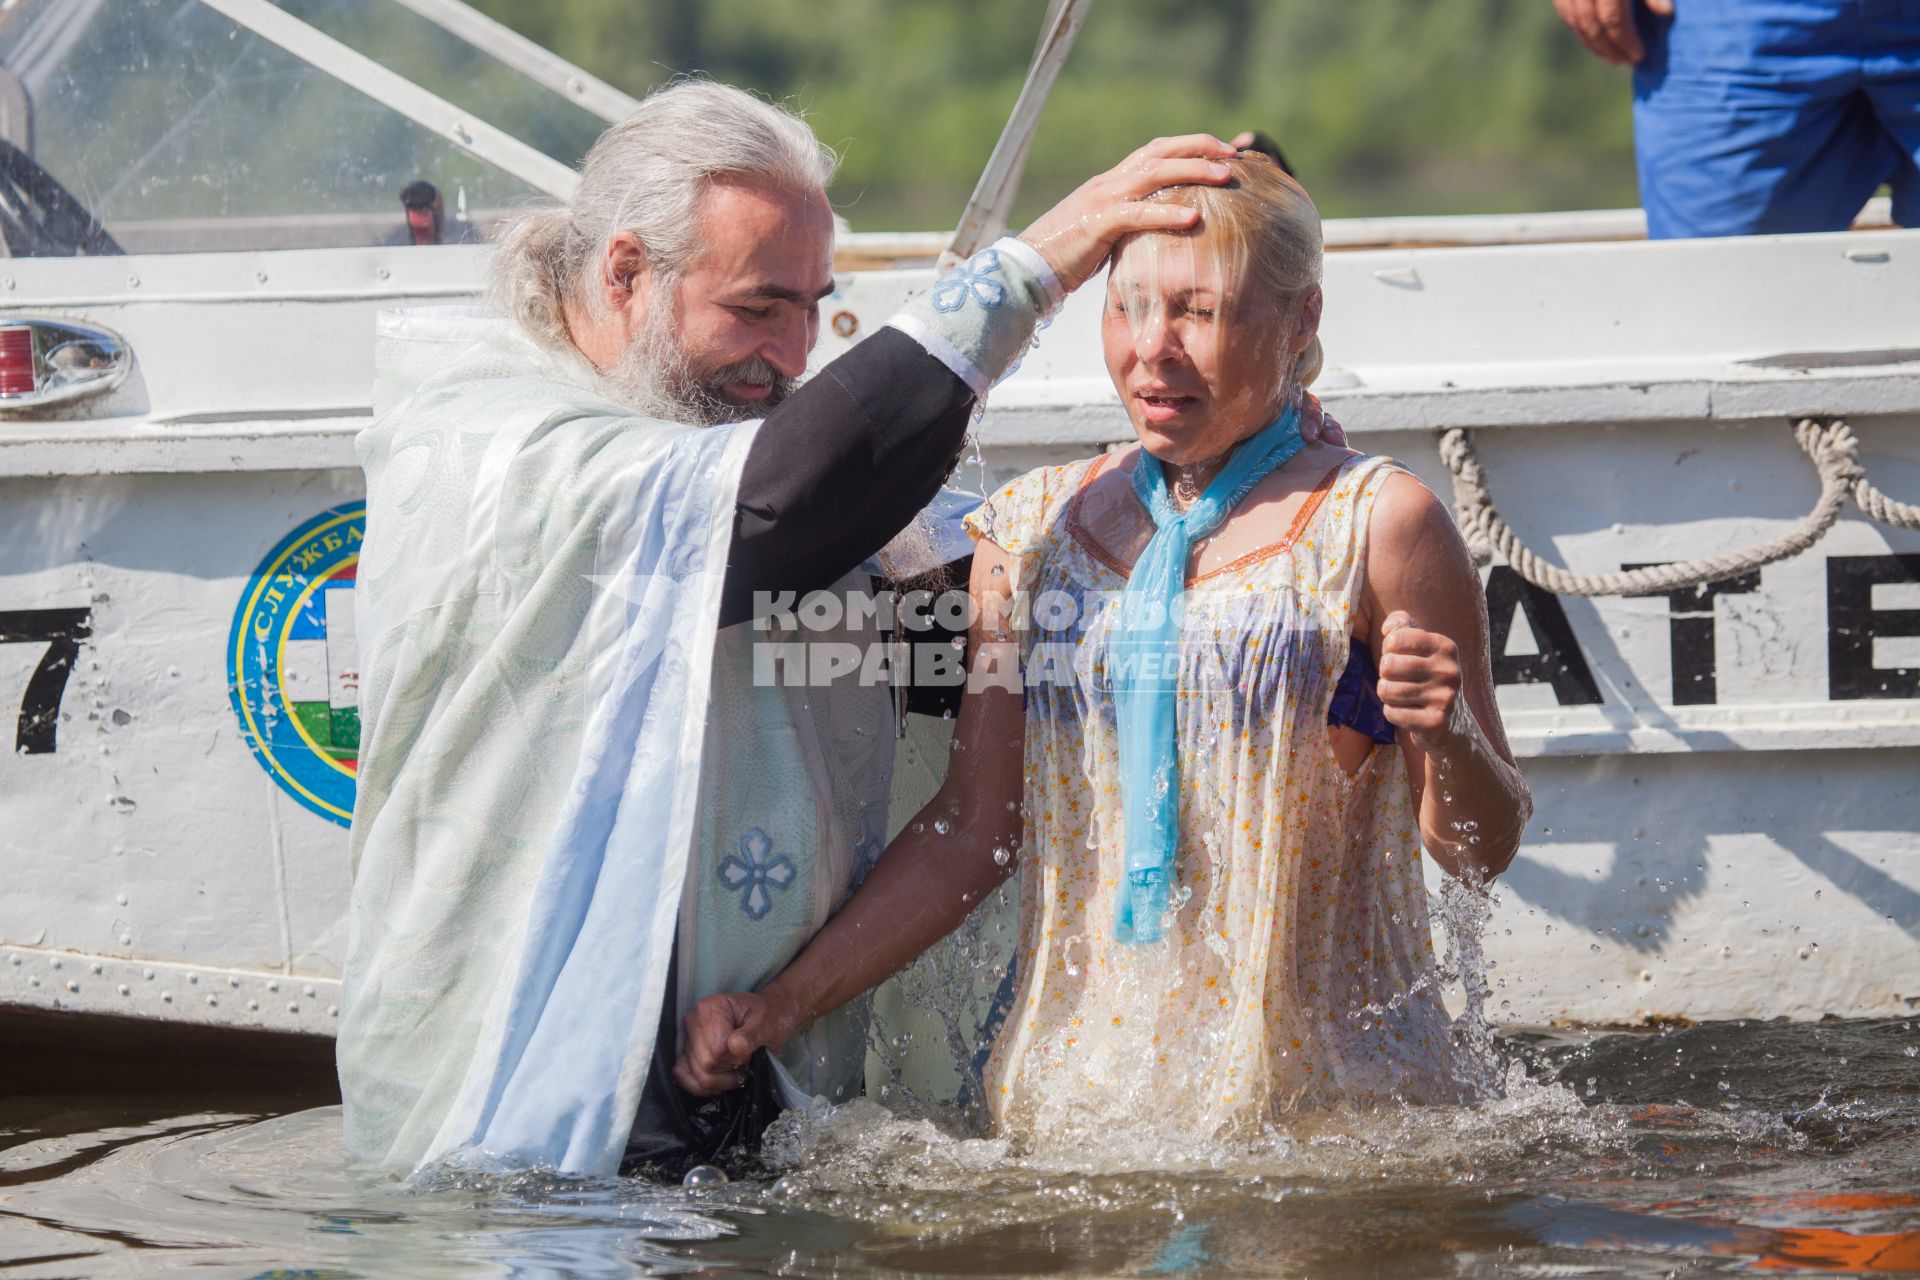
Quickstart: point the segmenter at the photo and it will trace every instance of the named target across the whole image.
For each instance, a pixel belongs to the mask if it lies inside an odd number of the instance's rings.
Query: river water
[[[263,1091],[218,1082],[102,1083],[60,1093],[57,1080],[0,1099],[0,1268],[25,1276],[137,1275],[190,1270],[201,1276],[592,1276],[638,1274],[842,1276],[1667,1276],[1747,1272],[1920,1273],[1920,1029],[1910,1021],[1710,1025],[1656,1032],[1504,1039],[1506,1097],[1474,1107],[1417,1109],[1304,1121],[1231,1149],[1131,1150],[1122,1134],[1094,1149],[1044,1159],[965,1133],[957,1113],[894,1114],[869,1101],[783,1120],[770,1141],[766,1175],[701,1189],[531,1178],[415,1193],[354,1183],[340,1162],[337,1109],[312,1080]]]

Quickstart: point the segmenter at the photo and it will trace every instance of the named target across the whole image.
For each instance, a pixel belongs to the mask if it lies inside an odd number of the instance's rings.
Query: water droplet
[[[1723,1093],[1730,1092],[1731,1088],[1730,1082],[1724,1080],[1720,1080],[1717,1085],[1718,1090]]]
[[[783,1199],[792,1199],[798,1197],[802,1192],[804,1188],[800,1180],[791,1175],[783,1175],[775,1180],[770,1187],[770,1191],[773,1196]]]
[[[1597,954],[1602,950],[1598,943],[1592,943],[1590,946],[1590,951]]]
[[[936,819],[933,825],[936,834],[944,836],[949,833],[951,829],[950,824],[945,818]]]
[[[691,1169],[684,1175],[682,1185],[689,1188],[699,1188],[723,1185],[729,1181],[727,1176],[720,1168],[710,1165],[699,1165]]]
[[[1002,867],[1008,866],[1012,859],[1011,851],[1004,847],[996,847],[993,851],[993,859],[996,865]]]

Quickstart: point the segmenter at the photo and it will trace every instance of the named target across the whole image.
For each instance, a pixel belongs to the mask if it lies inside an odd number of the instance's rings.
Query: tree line
[[[1017,221],[1154,134],[1258,128],[1276,138],[1328,216],[1617,207],[1636,204],[1627,76],[1589,56],[1560,24],[1546,0],[1099,0],[1052,95],[1033,148]],[[477,7],[636,96],[680,73],[700,72],[795,104],[844,156],[834,202],[857,230],[950,227],[1015,101],[1046,6],[1038,0],[478,0]]]

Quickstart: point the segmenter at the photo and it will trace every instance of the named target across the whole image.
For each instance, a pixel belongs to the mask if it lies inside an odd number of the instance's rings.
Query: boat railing
[[[1506,245],[1629,241],[1646,239],[1646,219],[1640,208],[1523,213],[1334,218],[1323,222],[1323,239],[1328,252],[1392,249],[1483,247]],[[954,239],[954,232],[923,232],[857,232],[840,236],[835,264],[842,270],[931,266]],[[1866,204],[1852,226],[1857,231],[1892,229],[1891,199],[1879,196]]]

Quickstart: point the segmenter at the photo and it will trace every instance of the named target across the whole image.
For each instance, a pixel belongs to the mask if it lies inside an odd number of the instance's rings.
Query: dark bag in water
[[[656,1053],[637,1123],[620,1170],[622,1174],[678,1183],[694,1167],[713,1164],[735,1178],[755,1171],[760,1140],[767,1128],[786,1108],[767,1050],[762,1047],[749,1062],[745,1086],[711,1098],[697,1098],[685,1092],[671,1079],[671,1066]]]
[[[745,1085],[714,1098],[696,1098],[679,1087],[673,1076],[678,1017],[671,998],[663,1001],[648,1078],[620,1171],[622,1175],[679,1183],[688,1171],[700,1165],[717,1165],[733,1178],[753,1171],[763,1131],[786,1109],[767,1049],[758,1049],[748,1063]],[[669,994],[677,988],[677,943],[665,986]]]

